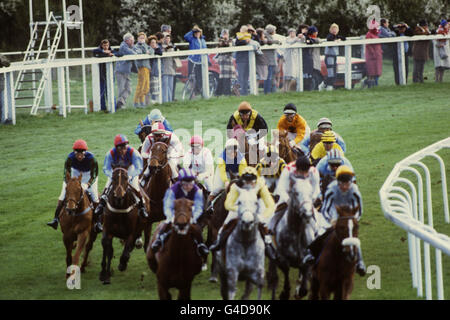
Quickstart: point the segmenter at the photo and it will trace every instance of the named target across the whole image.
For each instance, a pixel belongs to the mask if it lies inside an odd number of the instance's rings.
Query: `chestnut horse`
[[[329,299],[332,293],[335,300],[349,299],[353,288],[353,277],[360,247],[360,242],[358,238],[358,225],[357,214],[359,207],[352,209],[347,206],[336,206],[338,217],[333,231],[328,237],[320,255],[318,262],[313,268],[313,272],[310,299]]]
[[[88,262],[88,256],[91,249],[96,238],[96,233],[93,229],[92,224],[93,209],[87,194],[82,188],[81,184],[82,174],[77,178],[71,178],[68,172],[66,178],[67,183],[66,190],[65,206],[59,215],[61,228],[63,235],[63,240],[66,250],[66,264],[68,268],[71,265],[78,265],[80,256],[84,249],[84,256],[80,271],[84,272]],[[75,253],[72,257],[72,251],[76,240],[76,246]]]
[[[202,259],[198,253],[194,233],[194,227],[191,223],[192,219],[192,213],[193,201],[185,198],[174,200],[174,220],[171,235],[161,249],[155,255],[150,245],[147,251],[147,259],[150,269],[156,274],[158,283],[158,292],[160,300],[170,300],[172,295],[168,292],[170,288],[177,288],[179,291],[178,300],[191,300],[191,288],[192,282],[195,276],[200,273],[202,265]],[[153,242],[159,232],[160,224],[152,238]]]
[[[103,248],[102,267],[99,278],[104,284],[109,284],[111,275],[111,261],[113,257],[113,236],[122,239],[125,243],[118,268],[121,271],[125,271],[129,260],[131,251],[134,249],[135,242],[139,235],[139,225],[142,223],[138,213],[136,197],[128,182],[128,170],[117,166],[113,171],[111,187],[106,204],[103,217],[104,221],[103,228],[102,244]]]
[[[155,142],[151,148],[151,156],[147,164],[150,169],[150,175],[147,182],[143,188],[142,195],[148,200],[147,203],[150,203],[149,218],[144,223],[144,234],[145,238],[144,243],[144,251],[147,251],[147,249],[150,239],[152,225],[154,222],[158,222],[165,219],[165,216],[163,210],[163,201],[166,190],[170,187],[172,174],[167,155],[168,145],[163,142]]]
[[[274,130],[273,133],[273,138],[275,142],[278,138],[278,150],[280,158],[282,158],[288,164],[293,161],[297,160],[297,155],[290,146],[289,141],[288,135],[288,131],[281,129],[283,130]]]

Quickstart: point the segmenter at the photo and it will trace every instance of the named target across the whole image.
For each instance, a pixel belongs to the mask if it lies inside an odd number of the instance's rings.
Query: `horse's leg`
[[[211,264],[211,275],[209,279],[209,282],[217,282],[218,268],[218,263],[217,258],[215,254],[212,255]],[[214,230],[212,227],[210,232],[210,228],[208,228],[208,240],[211,236],[211,243],[209,244],[212,244],[217,237],[217,230]]]
[[[97,234],[94,229],[95,228],[91,228],[90,232],[89,239],[86,245],[85,250],[84,256],[81,268],[80,267],[80,271],[84,273],[85,271],[85,269],[88,264],[88,258],[89,254],[92,249],[97,236]]]
[[[328,279],[322,279],[322,280],[319,284],[319,296],[321,300],[328,300],[330,299],[331,291],[328,285],[326,284],[327,280]]]
[[[275,261],[269,259],[269,265],[268,270],[266,275],[267,279],[268,289],[270,289],[272,293],[271,299],[274,300],[276,299],[276,290],[278,286],[278,281],[279,281],[277,269],[277,265]]]
[[[104,233],[102,239],[103,254],[102,265],[102,271],[100,275],[100,280],[103,281],[103,284],[110,284],[111,270],[111,263],[113,256],[112,235],[108,235]]]
[[[147,252],[147,250],[150,240],[151,235],[152,223],[148,221],[144,223],[144,251]]]
[[[120,271],[124,271],[127,269],[127,265],[130,258],[130,254],[131,252],[134,248],[134,244],[136,236],[134,233],[131,233],[127,239],[121,256],[120,261],[118,268]]]
[[[310,300],[318,300],[319,298],[319,282],[317,278],[313,275],[312,277],[311,286]]]
[[[230,300],[234,300],[236,294],[236,290],[237,290],[236,286],[238,279],[238,274],[237,270],[234,270],[230,269],[228,270],[227,271],[227,277],[228,295],[228,299]]]
[[[171,295],[167,287],[160,282],[162,281],[158,281],[158,293],[160,300],[171,300]]]
[[[86,230],[83,232],[78,234],[77,239],[77,245],[75,253],[73,257],[73,263],[74,265],[78,265],[79,263],[79,259],[81,254],[84,249],[87,239],[89,235],[89,231],[87,230]]]
[[[67,269],[71,264],[72,266],[72,254],[73,242],[71,238],[65,234],[63,236],[63,240],[66,250],[66,265]],[[70,276],[67,273],[66,272],[66,277]]]
[[[307,287],[310,277],[309,267],[307,266],[301,266],[299,270],[299,275],[300,285],[297,286],[296,290],[296,294],[295,298],[297,299],[301,299],[306,296],[308,292]]]
[[[280,300],[289,300],[290,294],[290,289],[289,270],[289,265],[285,264],[284,264],[280,266],[280,268],[284,275],[284,283],[283,290],[280,295]]]
[[[189,281],[186,285],[185,287],[179,289],[178,300],[191,300],[191,289],[192,281]]]
[[[345,300],[349,300],[350,299],[350,295],[353,289],[353,278],[351,277],[343,280],[342,281],[342,286],[341,295],[341,299]]]
[[[248,278],[246,281],[244,294],[242,296],[241,300],[248,300],[251,293],[253,289],[253,284]]]

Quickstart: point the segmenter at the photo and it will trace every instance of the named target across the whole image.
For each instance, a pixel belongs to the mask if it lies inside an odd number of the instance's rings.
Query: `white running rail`
[[[426,300],[432,300],[432,278],[430,252],[430,245],[435,248],[436,264],[436,277],[437,299],[444,300],[444,292],[442,266],[442,251],[450,257],[450,237],[435,230],[433,226],[433,214],[430,169],[420,161],[426,157],[431,157],[437,160],[439,164],[442,189],[444,215],[446,223],[450,223],[446,175],[444,162],[437,152],[442,149],[450,147],[450,136],[429,146],[413,154],[397,163],[381,188],[379,193],[382,209],[386,218],[407,231],[408,236],[410,267],[412,278],[413,287],[417,289],[417,295],[423,298],[422,262],[421,239],[423,243],[425,287]],[[406,171],[415,174],[417,179],[416,183],[400,176],[401,173]],[[427,218],[425,222],[424,205],[424,181],[425,187]],[[423,180],[418,168],[422,169],[425,174],[425,181]],[[407,185],[410,190],[398,184]]]

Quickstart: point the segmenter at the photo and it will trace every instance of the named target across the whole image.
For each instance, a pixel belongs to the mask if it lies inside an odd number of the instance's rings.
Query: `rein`
[[[93,206],[89,205],[81,212],[77,213],[76,211],[80,209],[80,204],[84,199],[84,193],[85,193],[81,186],[80,185],[81,191],[81,195],[79,200],[77,201],[73,199],[69,198],[67,198],[67,202],[69,202],[71,201],[75,203],[75,213],[73,214],[66,210],[67,214],[70,216],[80,216],[86,214],[90,209],[91,211],[92,207]]]

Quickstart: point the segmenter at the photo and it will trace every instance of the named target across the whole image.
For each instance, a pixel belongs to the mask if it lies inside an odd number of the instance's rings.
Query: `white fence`
[[[100,110],[100,104],[99,63],[106,63],[108,101],[107,106],[109,112],[115,112],[114,73],[114,63],[118,61],[127,61],[154,58],[158,59],[159,74],[161,79],[161,58],[168,57],[183,57],[191,54],[202,55],[202,72],[203,98],[210,98],[207,55],[211,54],[233,52],[248,51],[249,57],[249,82],[250,94],[257,95],[258,91],[256,72],[255,52],[252,46],[240,46],[236,47],[207,49],[197,50],[184,50],[175,52],[165,53],[161,56],[135,55],[122,57],[75,59],[63,59],[48,63],[42,60],[33,65],[23,65],[19,63],[13,63],[9,68],[0,68],[0,76],[4,74],[4,83],[0,85],[4,88],[1,92],[3,96],[2,111],[2,122],[16,123],[16,115],[14,83],[14,73],[22,70],[57,69],[58,101],[57,107],[64,118],[72,108],[84,108],[87,113],[87,106],[76,106],[71,104],[70,97],[70,83],[67,72],[69,67],[78,66],[90,66],[92,78],[92,96],[94,111]],[[341,46],[345,46],[345,89],[352,89],[352,66],[351,62],[352,52],[352,46],[364,46],[368,44],[385,43],[400,43],[423,40],[450,39],[450,36],[434,35],[430,36],[398,37],[381,39],[350,40],[338,42],[325,42],[314,45],[299,44],[295,45],[279,45],[263,46],[261,50],[278,49],[297,49],[299,74],[297,80],[297,91],[303,91],[303,79],[302,50],[306,48]],[[399,45],[398,48],[400,85],[406,84],[404,45]],[[52,96],[52,84],[50,79],[46,86],[46,95],[45,108],[49,109],[53,105]],[[159,103],[162,103],[162,91],[159,89]],[[86,95],[86,83],[85,78],[83,82],[84,94]],[[87,101],[86,96],[83,101]]]
[[[450,237],[435,230],[433,226],[432,186],[430,171],[426,165],[420,161],[428,156],[437,160],[439,164],[445,222],[450,224],[446,175],[444,160],[436,153],[443,148],[450,148],[450,136],[411,155],[405,159],[397,163],[383,185],[379,192],[382,209],[386,218],[407,231],[408,236],[410,267],[413,287],[417,289],[418,297],[423,297],[422,261],[421,240],[423,241],[425,288],[426,300],[432,300],[432,277],[430,251],[430,245],[435,248],[436,268],[436,277],[437,299],[444,300],[444,292],[442,268],[442,252],[450,256]],[[425,219],[424,206],[424,183],[421,173],[414,166],[422,168],[425,174],[427,214],[427,219]],[[400,176],[402,172],[411,172],[417,177],[417,183]],[[409,190],[402,186],[397,184],[407,184]]]

